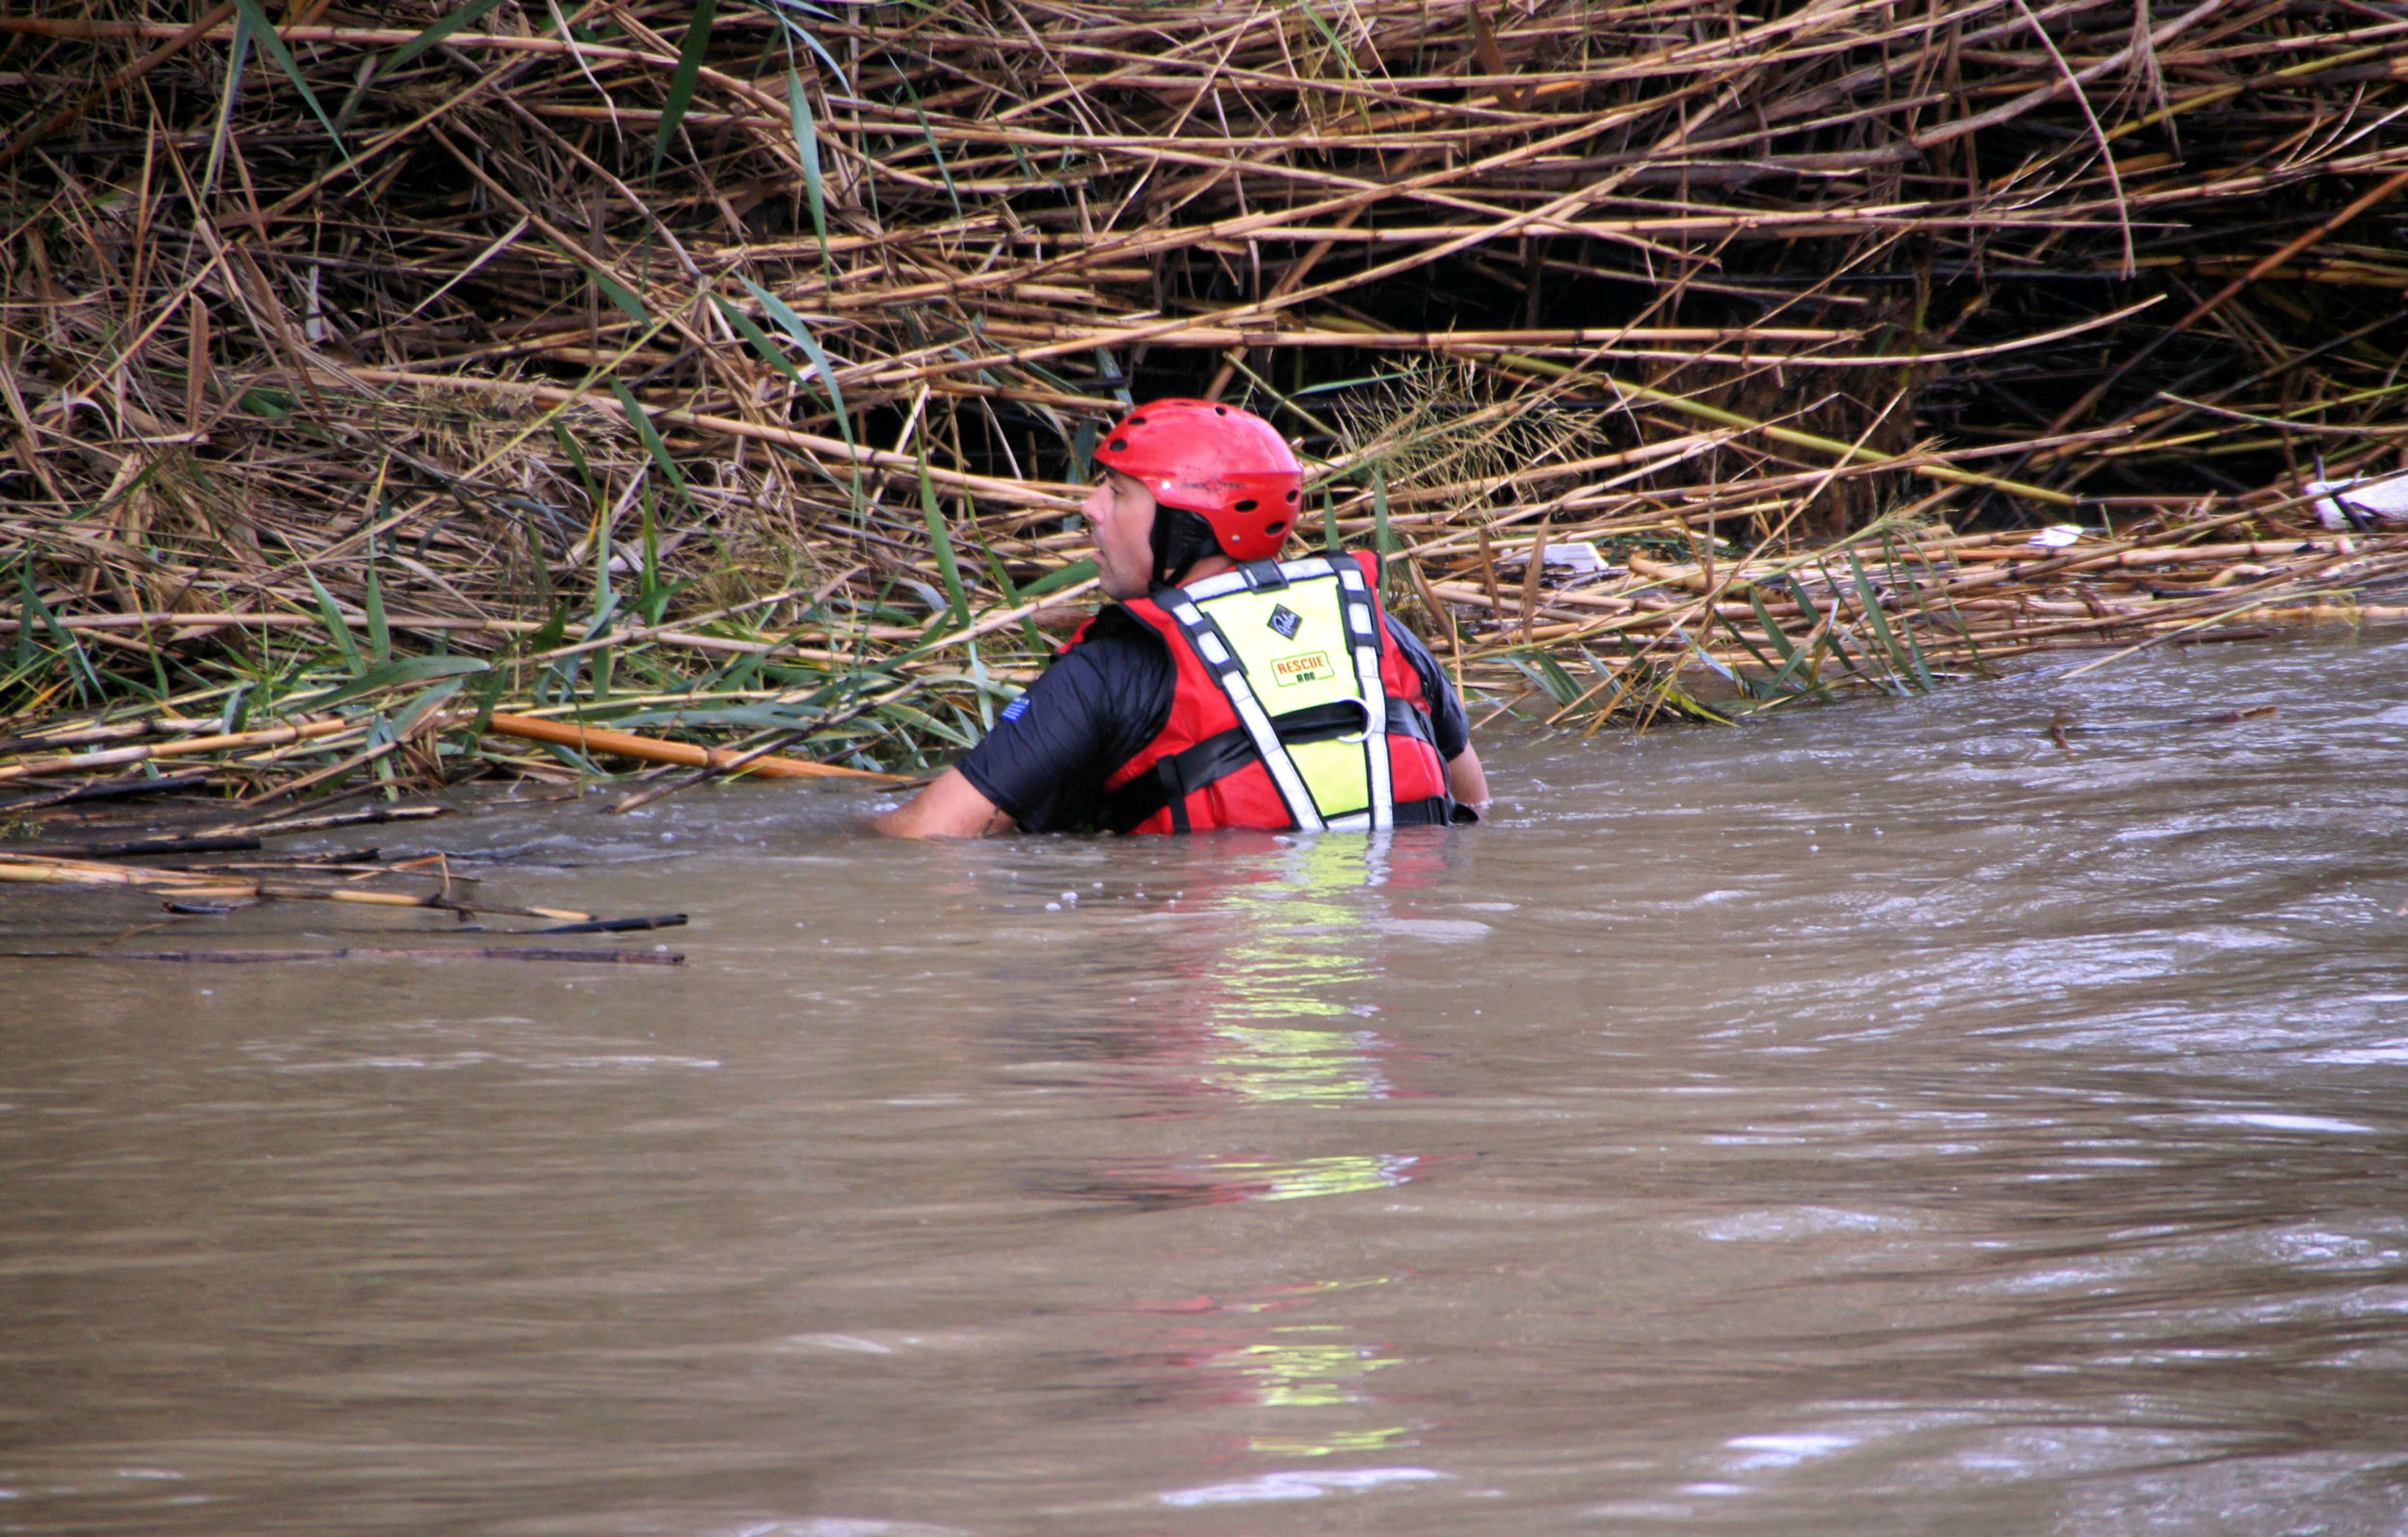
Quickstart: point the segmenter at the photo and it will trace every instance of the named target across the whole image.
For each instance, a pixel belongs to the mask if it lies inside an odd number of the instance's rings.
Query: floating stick
[[[664,915],[608,919],[561,925],[529,932],[545,935],[640,932],[683,926],[688,922],[688,914],[678,913]]]
[[[66,858],[0,854],[0,881],[117,886],[166,891],[178,898],[285,900],[314,900],[359,905],[420,908],[541,918],[572,923],[591,922],[595,915],[570,910],[468,903],[442,895],[373,890],[351,887],[256,879],[230,879],[222,873],[205,870],[187,871],[117,865]]]

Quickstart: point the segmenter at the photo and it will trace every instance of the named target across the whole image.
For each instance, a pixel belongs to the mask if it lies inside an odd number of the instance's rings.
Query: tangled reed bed
[[[2400,467],[2408,11],[2386,0],[1817,0],[1745,9],[1734,0],[1138,4],[509,3],[164,7],[94,0],[66,14],[0,18],[7,234],[0,245],[0,635],[11,738],[0,777],[53,801],[105,771],[264,801],[493,772],[582,776],[617,750],[591,728],[728,744],[701,776],[797,755],[853,771],[913,771],[976,736],[1090,589],[1073,514],[1095,431],[1133,398],[1211,393],[1270,415],[1308,453],[1318,534],[1387,554],[1390,595],[1476,689],[1561,724],[1734,714],[1855,688],[1920,690],[1949,672],[2053,646],[2146,644],[2335,618],[2400,618],[2379,591],[2408,576],[2408,539],[2384,527],[2318,528],[2307,487]]]

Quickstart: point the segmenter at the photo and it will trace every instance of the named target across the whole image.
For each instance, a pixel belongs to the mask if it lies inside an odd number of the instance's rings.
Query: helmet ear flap
[[[1222,542],[1211,523],[1203,517],[1188,509],[1158,505],[1150,538],[1154,562],[1154,581],[1157,585],[1170,585],[1198,561],[1222,550]]]

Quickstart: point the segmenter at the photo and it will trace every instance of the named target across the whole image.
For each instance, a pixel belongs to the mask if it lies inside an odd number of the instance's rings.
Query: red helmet
[[[1168,399],[1140,406],[1109,432],[1092,455],[1097,463],[1127,475],[1145,485],[1160,505],[1182,508],[1204,518],[1226,555],[1243,562],[1275,556],[1297,515],[1302,478],[1300,463],[1275,428],[1262,419],[1240,408],[1194,399]]]

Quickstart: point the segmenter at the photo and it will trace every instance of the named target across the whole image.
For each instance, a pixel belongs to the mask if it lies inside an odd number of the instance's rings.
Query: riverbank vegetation
[[[21,806],[179,786],[285,817],[295,803],[494,775],[576,778],[682,744],[689,766],[654,790],[761,765],[910,775],[974,740],[1093,595],[1074,510],[1096,429],[1135,398],[1206,393],[1262,410],[1308,453],[1312,536],[1382,551],[1390,598],[1487,704],[1573,728],[1736,716],[1860,689],[1911,691],[2042,648],[2191,642],[2296,624],[2398,619],[2408,538],[2378,522],[2323,528],[2308,488],[2401,469],[2408,12],[2373,0],[1276,0],[1231,5],[410,0],[375,9],[247,0],[194,7],[93,0],[0,23],[0,790]]]

